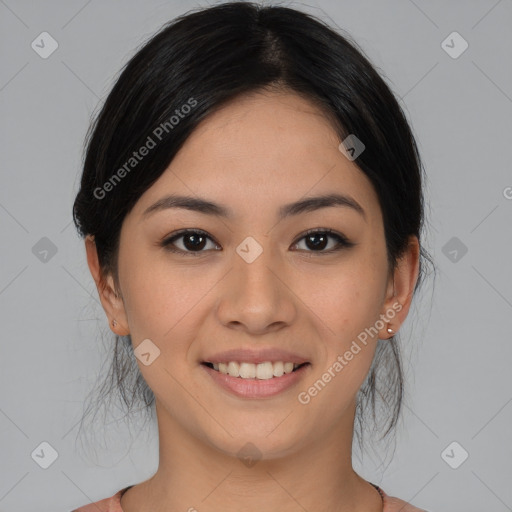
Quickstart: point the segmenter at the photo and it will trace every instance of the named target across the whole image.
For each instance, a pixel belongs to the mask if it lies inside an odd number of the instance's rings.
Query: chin
[[[207,436],[209,444],[215,449],[230,457],[236,457],[248,467],[254,465],[257,461],[281,459],[301,450],[304,439],[299,435],[292,435],[289,428],[278,433],[275,427],[279,422],[274,425],[275,431],[269,430],[264,433],[252,425],[247,425],[241,430],[233,431],[233,437],[229,436],[225,431],[219,432],[220,438]]]

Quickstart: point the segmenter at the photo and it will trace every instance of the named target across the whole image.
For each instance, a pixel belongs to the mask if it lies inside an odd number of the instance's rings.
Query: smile
[[[231,361],[227,363],[202,362],[200,367],[204,369],[216,387],[232,395],[245,399],[260,399],[273,397],[296,385],[306,376],[311,365],[309,362],[297,363],[277,361],[273,362],[253,363]]]
[[[298,364],[298,363],[278,361],[272,362],[269,361],[257,364],[248,362],[241,362],[232,361],[223,363],[212,363],[208,362],[202,363],[222,374],[244,379],[255,379],[266,380],[283,376],[284,374],[288,374],[309,363]]]

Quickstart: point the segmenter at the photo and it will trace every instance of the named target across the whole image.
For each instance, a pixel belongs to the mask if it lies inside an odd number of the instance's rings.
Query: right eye
[[[161,243],[162,247],[171,252],[179,254],[184,256],[187,255],[197,256],[201,253],[206,251],[203,250],[208,240],[212,241],[214,243],[214,247],[219,247],[210,236],[205,232],[201,230],[192,230],[188,229],[186,230],[181,230],[164,239]],[[183,248],[176,248],[177,246],[176,241],[182,239],[181,244]]]

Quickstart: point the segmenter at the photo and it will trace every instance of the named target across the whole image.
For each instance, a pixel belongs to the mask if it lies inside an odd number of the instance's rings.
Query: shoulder
[[[416,507],[398,498],[389,496],[380,488],[383,497],[384,505],[383,512],[428,512],[424,510]]]
[[[70,512],[123,512],[121,505],[121,497],[123,493],[131,487],[131,486],[122,489],[112,496],[93,503],[88,504],[75,509]]]

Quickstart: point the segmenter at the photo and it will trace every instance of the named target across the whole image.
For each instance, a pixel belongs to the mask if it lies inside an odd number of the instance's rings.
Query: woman
[[[103,510],[120,512],[270,510],[288,511],[387,512],[419,510],[360,477],[352,468],[352,442],[381,403],[389,414],[381,426],[383,437],[391,433],[400,412],[402,377],[396,334],[405,320],[428,258],[419,240],[423,222],[422,170],[414,138],[394,95],[355,45],[316,19],[296,10],[241,2],[216,5],[175,19],[149,40],[127,64],[101,110],[89,138],[80,190],[74,203],[74,220],[85,241],[88,264],[113,333],[134,349],[142,399],[156,407],[159,437],[159,468],[149,480],[122,489],[111,497],[76,509],[80,512]]]

